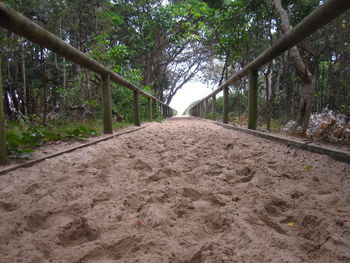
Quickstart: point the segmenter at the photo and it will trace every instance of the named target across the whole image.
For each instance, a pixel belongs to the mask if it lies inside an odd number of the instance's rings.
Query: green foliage
[[[8,149],[9,154],[16,154],[22,156],[28,157],[28,154],[34,151],[34,148],[51,141],[72,139],[73,138],[79,139],[91,137],[99,135],[95,130],[82,125],[72,128],[64,128],[62,125],[62,129],[58,131],[53,131],[46,128],[42,126],[36,125],[30,125],[29,127],[25,127],[18,124],[13,124],[12,129],[9,129],[6,133],[6,137]]]
[[[34,148],[45,142],[53,140],[61,139],[61,135],[47,131],[43,131],[41,127],[37,126],[29,126],[27,129],[21,132],[10,130],[6,132],[6,136],[8,148],[8,152],[11,154],[19,154],[32,152]]]
[[[65,131],[66,136],[62,137],[65,138],[81,138],[79,139],[90,137],[99,135],[97,133],[97,132],[92,129],[88,128],[84,126],[79,126],[79,127],[72,130],[69,130]]]

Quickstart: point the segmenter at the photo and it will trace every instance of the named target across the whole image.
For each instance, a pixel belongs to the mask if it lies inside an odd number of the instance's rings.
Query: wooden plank
[[[2,68],[1,66],[2,60],[0,55],[0,165],[2,165],[7,164],[8,160],[7,154],[6,137],[5,119],[4,106],[3,86],[2,79]]]
[[[169,116],[169,108],[166,104],[164,107],[165,107],[166,117],[167,119]]]
[[[257,109],[258,89],[258,70],[250,70],[249,75],[249,83],[248,104],[248,129],[256,130],[257,124]]]
[[[163,118],[164,117],[163,112],[163,105],[162,104],[158,104],[160,114],[160,118]]]
[[[205,106],[205,117],[203,118],[207,118],[209,113],[209,102],[207,98],[204,102]]]
[[[216,118],[216,95],[213,95],[212,98],[212,120],[214,120],[215,122]]]
[[[102,100],[103,106],[102,104],[103,112],[103,125],[104,133],[107,134],[113,134],[112,110],[111,99],[110,80],[110,76],[108,73],[107,75],[101,76],[102,80]]]
[[[161,105],[162,108],[163,118],[166,119],[166,110],[165,105]]]
[[[135,126],[139,126],[141,125],[140,116],[140,106],[139,97],[139,93],[138,91],[134,91],[133,101],[134,105],[134,120]]]
[[[201,107],[202,103],[199,103],[198,106],[198,117],[201,118],[202,112],[202,108]]]
[[[224,92],[223,109],[223,123],[228,123],[228,115],[229,107],[228,109],[229,99],[229,88],[227,87],[224,88]]]

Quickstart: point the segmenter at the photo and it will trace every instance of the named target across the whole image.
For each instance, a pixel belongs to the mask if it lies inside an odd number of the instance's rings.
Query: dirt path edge
[[[137,131],[138,131],[152,125],[152,123],[141,124],[143,125],[140,127],[135,127],[134,129],[118,133],[105,137],[77,146],[71,147],[71,148],[60,151],[54,153],[35,160],[33,160],[20,164],[15,165],[10,167],[0,168],[0,176],[21,168],[29,167],[51,158],[53,158],[66,153],[72,152],[76,150],[90,146],[119,136]]]
[[[219,125],[228,129],[231,129],[249,134],[259,137],[279,142],[293,147],[297,150],[301,149],[316,153],[323,154],[327,155],[336,160],[341,162],[350,163],[350,152],[339,150],[333,149],[328,147],[322,146],[307,142],[295,139],[289,139],[282,137],[258,131],[248,129],[239,127],[229,124],[222,123],[217,121],[208,120],[208,119],[197,118],[198,120],[207,121]]]

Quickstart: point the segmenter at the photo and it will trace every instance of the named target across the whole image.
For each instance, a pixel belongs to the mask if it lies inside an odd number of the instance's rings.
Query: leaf
[[[313,167],[312,165],[307,165],[305,169],[305,170],[309,172]]]
[[[287,225],[291,227],[292,227],[296,224],[293,222],[288,222]]]

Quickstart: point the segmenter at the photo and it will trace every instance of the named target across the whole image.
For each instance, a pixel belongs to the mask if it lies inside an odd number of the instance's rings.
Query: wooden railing
[[[112,121],[112,110],[110,84],[113,81],[125,87],[134,91],[134,98],[133,102],[134,108],[134,121],[136,126],[140,126],[140,109],[139,96],[141,95],[148,98],[148,119],[152,122],[152,109],[153,101],[157,102],[161,112],[165,118],[173,116],[174,110],[160,100],[129,82],[114,72],[93,59],[84,54],[80,51],[32,21],[0,2],[0,26],[25,38],[66,58],[67,59],[86,68],[91,71],[101,75],[103,118],[103,129],[105,134],[113,134]],[[1,62],[0,65],[0,96],[1,100],[0,107],[0,164],[5,163],[7,158],[6,151],[5,127],[4,122],[5,118],[4,114],[2,85],[1,76]]]
[[[228,124],[228,108],[229,86],[248,75],[249,88],[248,99],[248,128],[255,130],[257,125],[257,108],[258,86],[258,71],[263,65],[272,60],[294,46],[307,37],[330,22],[350,8],[350,0],[329,0],[315,10],[296,26],[291,31],[265,51],[254,60],[248,64],[240,71],[234,75],[210,94],[191,107],[188,112],[192,116],[200,117],[205,114],[206,117],[209,110],[209,100],[211,97],[212,113],[212,119],[216,120],[216,96],[222,89],[224,98],[223,103],[223,122]]]

